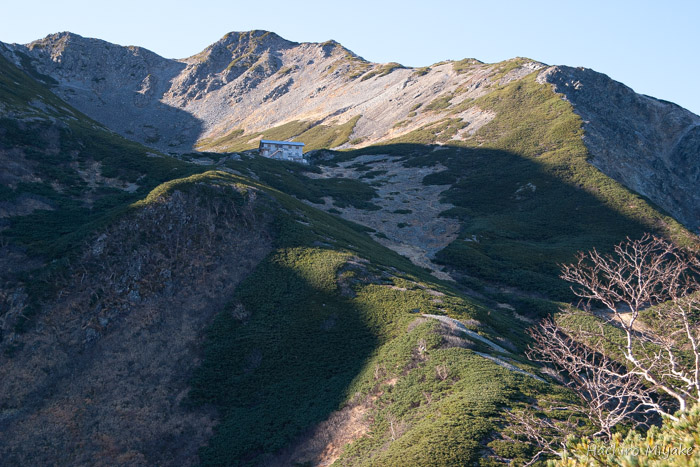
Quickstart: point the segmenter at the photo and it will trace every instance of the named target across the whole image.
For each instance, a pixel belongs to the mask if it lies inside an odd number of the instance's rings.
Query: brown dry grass
[[[262,463],[266,467],[278,467],[308,463],[315,466],[328,466],[334,463],[341,455],[346,445],[362,437],[368,432],[371,422],[368,417],[371,406],[369,400],[355,405],[349,405],[331,414],[329,418],[310,430],[278,455]]]

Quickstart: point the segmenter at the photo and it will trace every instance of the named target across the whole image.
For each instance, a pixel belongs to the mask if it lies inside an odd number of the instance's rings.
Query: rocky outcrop
[[[558,66],[543,70],[538,77],[539,82],[552,84],[555,91],[562,94],[573,106],[574,110],[584,121],[584,141],[592,156],[591,163],[607,175],[653,201],[691,229],[697,231],[700,225],[700,117],[672,103],[635,93],[632,89],[602,74],[589,69]]]
[[[26,45],[12,44],[0,52],[31,73],[46,76],[55,81],[53,91],[76,108],[126,137],[171,152],[190,151],[200,139],[220,137],[233,130],[253,133],[296,120],[306,121],[310,124],[339,125],[358,118],[351,139],[366,145],[393,138],[449,117],[464,120],[465,124],[480,120],[480,109],[468,106],[471,100],[487,93],[490,86],[518,79],[544,66],[530,60],[516,59],[499,64],[485,64],[475,60],[442,63],[420,69],[370,63],[333,41],[322,43],[296,43],[288,41],[270,31],[231,32],[197,55],[182,60],[169,60],[140,47],[124,47],[68,33],[55,34]],[[440,97],[447,105],[430,105]]]
[[[8,57],[31,74],[50,76],[56,82],[51,90],[65,101],[115,131],[131,139],[162,148],[182,148],[182,142],[196,139],[202,128],[195,117],[179,109],[161,102],[160,98],[170,87],[170,82],[186,68],[184,63],[166,59],[141,47],[124,47],[96,39],[89,39],[70,33],[58,33],[24,46],[12,44],[8,46]]]
[[[22,334],[12,332],[13,322],[21,313],[27,295],[20,289],[7,296],[0,295],[18,313],[8,312],[2,318],[0,332],[5,331],[0,347],[0,457],[7,465],[197,465],[197,450],[208,441],[217,417],[211,410],[186,408],[185,401],[194,368],[199,364],[201,339],[205,328],[228,300],[239,283],[271,249],[270,218],[255,213],[255,207],[271,199],[250,189],[243,195],[231,187],[199,183],[195,189],[177,190],[155,199],[98,233],[64,276],[51,278],[57,294],[43,306],[32,329]]]
[[[219,138],[229,135],[251,135],[244,142],[251,148],[261,136],[259,132],[295,121],[304,122],[304,127],[352,124],[351,134],[338,148],[365,146],[395,139],[450,119],[455,131],[442,143],[473,138],[480,127],[496,117],[493,111],[474,105],[473,101],[499,87],[539,71],[538,82],[551,84],[584,120],[585,142],[592,156],[591,163],[606,174],[648,198],[695,231],[700,225],[700,169],[696,161],[700,152],[699,117],[673,104],[642,95],[600,73],[580,68],[551,67],[523,58],[488,65],[473,59],[440,63],[419,69],[367,62],[336,42],[314,43],[294,43],[267,31],[231,32],[195,56],[179,60],[166,59],[140,47],[124,47],[68,33],[55,34],[29,44],[0,47],[0,51],[31,74],[53,82],[53,91],[70,104],[124,136],[169,152],[191,151],[199,141],[202,149],[220,151],[229,149]]]

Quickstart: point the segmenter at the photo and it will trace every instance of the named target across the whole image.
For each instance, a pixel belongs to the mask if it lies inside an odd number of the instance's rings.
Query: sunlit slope
[[[208,446],[201,453],[204,465],[239,465],[272,462],[315,462],[340,457],[342,463],[353,465],[405,463],[408,449],[411,465],[469,463],[490,452],[485,446],[499,427],[501,408],[518,403],[524,395],[545,400],[569,397],[560,388],[537,377],[537,371],[521,357],[526,342],[521,330],[523,316],[469,299],[374,241],[354,226],[258,183],[252,183],[280,203],[275,211],[275,248],[239,286],[234,295],[208,328],[202,365],[194,374],[188,403],[196,407],[212,403],[223,416]],[[312,432],[322,423],[350,413],[358,426],[332,429],[325,440]],[[441,322],[425,315],[448,315],[462,322]],[[516,457],[530,449],[524,445],[509,452]],[[242,181],[238,177],[219,174],[219,179]],[[520,313],[538,313],[522,307]]]

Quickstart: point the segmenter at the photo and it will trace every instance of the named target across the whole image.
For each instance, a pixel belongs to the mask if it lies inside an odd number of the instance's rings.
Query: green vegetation
[[[417,115],[417,111],[422,105],[422,103],[418,103],[413,106],[412,106],[407,115],[408,118],[411,118]]]
[[[449,115],[455,115],[460,113],[470,108],[474,105],[474,99],[470,98],[465,98],[458,103],[452,106],[448,114]],[[464,91],[459,88],[455,91],[455,94],[459,94]]]
[[[446,171],[436,172],[428,175],[423,178],[423,184],[428,185],[452,185],[456,183],[459,179],[458,175],[451,171],[445,170]]]
[[[281,68],[277,73],[282,77],[285,76],[290,73],[296,69],[296,67],[289,66]]]
[[[359,209],[376,210],[380,208],[372,203],[371,199],[377,196],[376,189],[358,180],[341,178],[310,178],[304,174],[310,171],[317,173],[321,171],[316,167],[290,162],[274,160],[262,157],[256,157],[252,159],[226,162],[227,166],[240,172],[253,175],[266,184],[288,194],[319,204],[324,203],[323,198],[327,196],[332,198],[335,204],[340,207],[352,206]]]
[[[483,63],[478,60],[472,58],[469,58],[454,62],[453,63],[453,69],[456,73],[460,74],[465,73],[469,71],[476,65],[480,65]]]
[[[505,278],[516,269],[522,271],[506,281],[530,287],[537,283],[544,284],[542,273],[552,276],[558,273],[558,263],[569,261],[576,250],[587,250],[594,246],[607,250],[626,236],[637,237],[647,230],[685,242],[686,232],[676,221],[662,214],[645,200],[603,174],[587,162],[588,153],[582,141],[581,121],[568,104],[545,87],[536,85],[534,75],[511,84],[476,101],[479,107],[495,111],[497,117],[479,131],[473,143],[492,150],[464,149],[471,157],[455,159],[449,166],[453,172],[466,174],[445,196],[457,206],[450,214],[465,219],[464,235],[477,235],[479,242],[457,241],[441,254],[441,259],[450,265],[463,261],[462,268],[478,265],[494,278]],[[474,174],[477,167],[482,176]],[[482,261],[485,255],[491,260]]]
[[[259,60],[259,56],[251,54],[245,54],[247,55],[240,56],[233,60],[227,65],[226,69],[227,71],[231,70],[236,67],[249,68]]]
[[[9,199],[17,198],[23,194],[39,195],[55,210],[40,210],[30,214],[13,218],[9,229],[3,232],[9,239],[28,248],[31,253],[50,258],[62,257],[96,226],[110,218],[114,211],[118,211],[158,184],[173,177],[185,175],[202,170],[196,167],[165,156],[147,157],[151,150],[99,128],[87,119],[71,120],[67,128],[56,129],[50,122],[39,122],[20,127],[14,120],[0,119],[0,126],[4,136],[2,146],[20,148],[28,159],[34,161],[35,173],[40,179],[54,181],[53,189],[46,183],[18,184]],[[91,187],[76,169],[76,165],[86,167],[96,163],[95,169],[101,176],[114,180],[115,184],[133,184],[137,191],[131,192],[115,188]],[[54,143],[54,137],[61,143],[60,153],[56,155],[46,145]],[[43,140],[36,135],[44,133],[51,135],[51,141]]]
[[[348,71],[347,77],[349,80],[353,80],[365,74],[372,66],[370,63],[360,58],[353,55],[348,52],[345,57],[345,61],[349,62],[350,64]]]
[[[465,127],[466,123],[459,118],[445,118],[434,122],[430,123],[391,140],[390,143],[418,143],[428,145],[436,142],[445,143],[452,142],[452,138],[458,133],[458,131]],[[419,151],[424,151],[428,148],[419,148]]]
[[[328,41],[320,45],[326,56],[337,53],[340,57],[324,72],[323,76],[327,76],[334,73],[339,67],[346,66],[347,68],[345,72],[348,79],[353,80],[363,75],[366,71],[372,67],[372,64],[360,57],[354,54],[334,41]]]
[[[220,420],[209,443],[200,453],[203,465],[252,465],[268,460],[339,409],[361,407],[367,433],[346,447],[339,462],[344,465],[497,465],[497,456],[523,464],[532,453],[532,446],[500,440],[503,408],[537,405],[564,405],[574,397],[565,389],[504,367],[507,363],[535,375],[538,371],[521,356],[529,341],[522,331],[526,320],[552,314],[561,305],[549,299],[570,299],[566,286],[558,279],[560,262],[569,262],[576,251],[596,248],[605,251],[622,238],[651,230],[683,241],[687,233],[680,225],[590,166],[582,140],[581,120],[561,98],[528,77],[466,104],[493,111],[497,117],[464,143],[451,140],[466,124],[458,118],[444,118],[401,136],[389,144],[343,152],[323,151],[329,165],[368,154],[398,156],[406,167],[447,167],[422,179],[425,185],[450,185],[441,196],[455,207],[442,214],[460,220],[460,237],[439,253],[436,260],[455,271],[458,284],[441,282],[405,258],[373,241],[370,230],[301,202],[322,203],[329,196],[337,207],[373,210],[377,189],[361,180],[380,183],[387,170],[373,170],[371,164],[354,162],[361,179],[311,177],[322,172],[318,167],[248,155],[223,164],[241,175],[212,171],[158,154],[118,137],[60,101],[43,86],[0,58],[0,95],[3,105],[40,119],[24,121],[0,118],[0,149],[19,149],[40,181],[0,186],[0,200],[12,202],[29,194],[52,208],[10,218],[2,239],[46,259],[51,271],[29,273],[24,284],[31,298],[19,331],[27,329],[41,302],[53,299],[50,282],[96,232],[128,213],[143,208],[177,191],[207,193],[213,186],[235,188],[224,191],[236,207],[247,190],[258,194],[257,213],[270,217],[273,250],[240,285],[206,331],[201,367],[195,372],[186,405],[216,407]],[[238,151],[254,148],[260,138],[303,141],[308,149],[333,148],[349,142],[360,115],[338,126],[296,120],[252,135],[238,128],[223,136],[200,141],[200,149]],[[451,326],[421,314],[449,315],[476,334],[509,350],[501,352]],[[446,93],[423,108],[437,112],[448,109],[455,94]],[[367,63],[352,55],[350,74],[367,72]],[[686,425],[661,429],[669,443]],[[400,65],[388,64],[363,76],[388,74]],[[453,65],[459,74],[478,62],[464,60]],[[581,455],[583,443],[570,446],[570,457]],[[497,70],[505,74],[520,62],[510,61]],[[625,443],[649,442],[634,434]],[[394,214],[412,214],[412,209],[395,209]],[[56,126],[48,117],[59,118],[66,126]],[[250,39],[261,40],[265,35],[257,31]]]
[[[237,148],[236,144],[241,136],[244,134],[244,130],[240,129],[234,129],[222,137],[214,138],[204,138],[198,141],[197,146],[197,150],[204,151],[219,147],[226,147],[229,152],[234,152],[237,150],[243,150]]]
[[[30,102],[40,102],[57,108],[47,110],[52,113],[62,111],[68,111],[69,106],[49,91],[41,84],[20,70],[8,61],[4,56],[0,55],[0,101],[6,108],[18,110],[24,112],[41,113],[41,111],[31,106]]]
[[[501,62],[497,64],[498,66],[495,71],[494,77],[493,79],[497,81],[504,77],[509,72],[521,67],[525,64],[534,60],[522,57],[517,57],[512,59]]]
[[[413,75],[417,77],[423,76],[430,72],[432,68],[428,67],[419,67],[421,68],[416,68]]]
[[[304,142],[306,145],[305,150],[332,148],[344,144],[348,142],[357,122],[362,117],[358,115],[344,123],[339,125],[326,125],[322,124],[314,126],[296,137],[297,141]]]
[[[415,364],[415,357],[408,357],[421,339],[429,343],[429,364],[420,364],[395,385],[380,385],[381,396],[377,403],[382,409],[378,411],[368,436],[349,446],[340,461],[352,465],[434,465],[438,466],[461,465],[473,465],[484,456],[484,439],[498,427],[496,406],[509,405],[518,394],[533,394],[544,389],[536,381],[518,376],[463,348],[439,348],[440,343],[428,325],[423,325],[405,337],[387,346],[386,352],[403,353],[405,365]]]
[[[436,98],[425,107],[426,110],[433,111],[439,111],[447,109],[450,105],[450,102],[455,95],[452,93],[446,93],[446,94]]]
[[[464,124],[458,119],[445,119],[414,130],[380,147],[365,148],[336,155],[334,161],[349,160],[363,154],[389,154],[403,157],[405,166],[432,166],[439,163],[447,167],[446,171],[428,175],[422,183],[452,186],[441,196],[455,207],[442,214],[460,219],[462,230],[458,239],[436,255],[438,261],[466,275],[459,280],[471,287],[477,286],[473,278],[543,293],[560,300],[569,298],[568,288],[558,277],[560,263],[571,261],[575,253],[596,247],[605,251],[627,236],[638,237],[646,230],[670,237],[683,244],[691,241],[687,231],[673,219],[661,213],[646,200],[603,174],[587,162],[588,153],[582,141],[581,119],[571,110],[571,105],[545,87],[536,83],[534,74],[475,100],[472,104],[495,113],[497,117],[482,128],[469,140],[462,142],[451,139]],[[450,143],[433,152],[435,142]]]
[[[255,30],[240,34],[237,42],[232,42],[227,45],[227,48],[235,58],[227,65],[226,70],[229,71],[239,67],[239,73],[251,67],[261,59],[262,55],[261,46],[264,41],[271,33],[268,31]],[[208,48],[193,57],[200,63],[205,63],[209,57],[212,48]],[[231,34],[227,34],[222,37],[221,41],[230,41]]]
[[[25,332],[31,327],[34,317],[40,310],[42,301],[50,300],[57,286],[57,278],[61,276],[92,233],[112,222],[128,210],[130,205],[162,182],[201,171],[199,167],[165,156],[114,134],[63,102],[36,81],[19,70],[0,56],[0,100],[7,109],[14,113],[0,118],[0,152],[12,153],[29,172],[31,183],[9,172],[10,180],[0,191],[0,198],[11,206],[27,197],[41,202],[40,209],[7,218],[0,239],[0,243],[20,248],[32,257],[44,259],[46,266],[11,279],[21,281],[28,294],[27,306],[15,326],[15,332]]]
[[[204,174],[209,177],[250,184],[269,193],[284,209],[270,206],[279,227],[276,238],[277,249],[239,286],[234,297],[209,328],[203,363],[194,376],[188,404],[212,404],[220,409],[222,420],[208,446],[200,452],[203,465],[253,464],[287,445],[299,435],[343,406],[368,403],[369,434],[347,448],[342,459],[346,465],[366,465],[374,458],[383,465],[397,465],[408,451],[413,462],[445,465],[469,463],[484,455],[484,440],[500,427],[499,414],[502,405],[517,404],[522,397],[535,398],[547,388],[550,398],[567,398],[566,392],[501,367],[471,351],[488,352],[489,347],[457,337],[437,321],[420,318],[418,313],[448,313],[489,339],[507,339],[520,349],[526,344],[515,319],[507,313],[493,311],[452,291],[389,250],[384,249],[347,223],[313,209],[260,183],[227,174]],[[312,246],[322,239],[329,247]],[[517,364],[531,369],[513,354]],[[195,177],[186,183],[202,181]]]
[[[695,407],[687,412],[681,414],[678,421],[667,419],[660,428],[655,426],[644,434],[631,430],[624,439],[620,433],[615,434],[612,441],[604,444],[589,438],[573,439],[568,442],[563,459],[551,462],[552,466],[565,466],[569,467],[599,465],[616,465],[626,467],[637,467],[694,466],[700,463],[700,407]]]
[[[50,206],[52,210],[39,210],[27,215],[10,218],[10,227],[2,233],[9,240],[28,249],[29,253],[51,259],[62,258],[81,242],[89,232],[102,225],[140,196],[164,181],[200,171],[198,167],[158,154],[154,154],[152,150],[112,133],[61,101],[41,85],[23,73],[0,56],[0,100],[20,113],[33,118],[24,122],[6,117],[0,118],[0,148],[20,151],[26,160],[30,161],[36,182],[9,183],[0,194],[5,200],[11,202],[24,195],[36,196]],[[91,186],[83,173],[90,171],[113,182],[116,187],[133,183],[134,191],[104,186]],[[50,118],[60,118],[65,124],[57,125]],[[46,106],[31,106],[40,101]]]
[[[194,377],[188,404],[212,404],[220,409],[222,420],[207,448],[201,451],[203,465],[249,463],[282,447],[339,408],[369,400],[369,434],[346,450],[342,462],[364,466],[371,457],[385,465],[397,464],[407,451],[415,463],[447,464],[472,462],[485,454],[484,443],[500,429],[499,415],[502,405],[518,404],[522,397],[538,397],[545,386],[531,378],[504,369],[471,351],[489,352],[482,344],[454,338],[436,321],[420,319],[417,313],[446,313],[465,322],[469,328],[500,343],[504,338],[521,350],[526,343],[514,318],[507,312],[496,312],[461,296],[393,252],[373,242],[360,227],[310,207],[260,181],[221,172],[207,172],[165,182],[130,207],[137,210],[176,191],[201,191],[212,185],[234,186],[236,194],[250,187],[264,192],[271,198],[257,208],[276,217],[275,250],[241,285],[227,307],[220,313],[208,331],[204,362]],[[282,173],[303,179],[303,166],[257,158],[237,162],[236,169],[268,177],[290,193],[301,188],[280,183]],[[563,392],[554,388],[552,397],[565,397]],[[523,366],[522,358],[512,355]]]
[[[293,139],[306,144],[304,150],[322,149],[336,147],[348,142],[357,122],[362,117],[357,115],[341,125],[335,125],[316,124],[306,121],[294,121],[260,132],[247,134],[241,129],[236,129],[219,138],[204,138],[198,142],[197,149],[202,151],[213,150],[231,152],[236,152],[256,148],[260,139],[266,139],[282,141]]]
[[[386,170],[369,170],[362,175],[361,174],[360,179],[364,179],[375,178],[384,175],[389,172]]]
[[[381,77],[389,74],[394,71],[398,69],[403,69],[407,68],[397,62],[391,62],[378,67],[362,76],[361,81],[364,81],[373,77]]]

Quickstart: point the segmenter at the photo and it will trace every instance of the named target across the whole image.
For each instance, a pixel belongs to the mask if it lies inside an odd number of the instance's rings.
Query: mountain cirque
[[[494,112],[471,104],[473,100],[490,93],[495,88],[538,71],[538,84],[551,83],[584,120],[585,140],[596,168],[650,199],[695,231],[700,225],[700,170],[696,160],[700,150],[700,118],[676,105],[634,93],[631,89],[589,69],[547,66],[535,61],[519,58],[488,65],[473,59],[441,62],[424,68],[407,68],[395,63],[379,64],[368,62],[332,40],[324,43],[294,43],[268,31],[231,32],[195,56],[178,60],[167,59],[140,47],[121,46],[68,33],[55,34],[26,45],[4,45],[0,51],[34,76],[53,86],[53,91],[67,102],[125,137],[171,152],[191,151],[193,147],[216,151],[235,150],[254,147],[266,129],[296,124],[300,131],[282,132],[282,136],[293,137],[312,128],[339,128],[344,125],[344,134],[331,142],[339,148],[359,147],[395,140],[448,118],[455,129],[439,143],[469,139],[495,116]],[[228,144],[234,136],[238,145]]]
[[[69,33],[55,34],[25,46],[15,45],[8,46],[16,63],[30,64],[40,73],[50,76],[58,82],[53,91],[72,105],[126,137],[170,151],[189,151],[200,139],[220,136],[238,128],[253,133],[294,120],[340,125],[361,114],[353,132],[353,139],[363,138],[366,145],[402,134],[443,117],[443,111],[420,116],[397,132],[392,126],[407,116],[415,106],[429,104],[436,96],[455,92],[461,86],[466,90],[451,102],[455,105],[483,94],[499,68],[470,59],[467,72],[461,77],[450,61],[420,72],[397,64],[389,66],[367,62],[335,42],[297,44],[283,39],[273,33],[253,31],[249,33],[230,33],[197,55],[181,60],[168,60],[140,47],[122,47],[95,39],[88,39]],[[529,61],[501,78],[500,82],[518,78],[543,65]],[[479,126],[489,120],[472,110],[460,115]]]
[[[13,465],[231,465],[325,465],[480,465],[523,464],[533,455],[532,446],[503,438],[503,410],[530,404],[543,408],[569,405],[570,395],[543,370],[527,361],[525,327],[573,299],[559,269],[584,250],[609,251],[619,240],[651,232],[696,247],[697,237],[607,174],[656,202],[687,225],[697,227],[698,117],[672,104],[644,96],[591,70],[547,66],[522,57],[491,65],[470,59],[418,68],[369,63],[336,43],[296,44],[264,31],[231,34],[188,60],[168,60],[138,47],[123,47],[63,32],[25,46],[0,45],[0,254],[0,458]],[[261,158],[252,150],[260,138],[302,140],[308,149],[350,149],[346,151],[309,151],[310,165]]]

